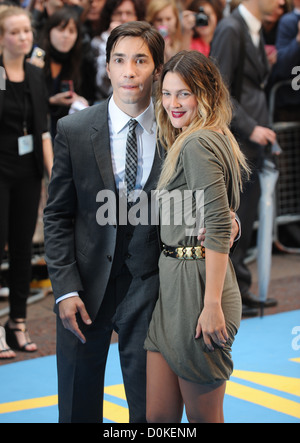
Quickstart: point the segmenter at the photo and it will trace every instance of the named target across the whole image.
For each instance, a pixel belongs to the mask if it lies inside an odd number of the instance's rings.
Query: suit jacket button
[[[107,258],[111,263],[112,261],[112,256],[108,255]]]

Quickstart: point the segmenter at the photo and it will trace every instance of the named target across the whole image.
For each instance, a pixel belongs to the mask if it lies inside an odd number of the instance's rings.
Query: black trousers
[[[242,231],[242,235],[237,245],[231,258],[236,274],[239,286],[242,296],[250,290],[252,283],[252,276],[250,271],[245,262],[248,250],[251,244],[254,223],[257,219],[258,212],[258,208],[261,192],[259,176],[259,171],[254,167],[249,181],[244,185],[244,189],[241,195],[241,201],[238,213],[241,223]]]
[[[59,422],[64,423],[99,423],[103,421],[103,408],[104,380],[107,358],[113,329],[119,334],[118,341],[120,361],[131,423],[146,423],[146,352],[143,347],[154,307],[157,299],[159,286],[158,274],[149,276],[145,281],[140,278],[132,278],[125,265],[116,277],[110,279],[103,302],[97,317],[91,326],[87,328],[78,318],[78,323],[88,341],[84,345],[71,333],[64,329],[61,320],[57,317],[57,357],[59,408]]]
[[[3,255],[6,243],[8,243],[9,249],[9,259],[10,265],[9,269],[10,305],[10,318],[26,318],[26,303],[30,290],[31,270],[32,240],[35,230],[41,191],[41,179],[38,177],[31,177],[24,179],[4,178],[0,176],[0,264],[3,259]]]

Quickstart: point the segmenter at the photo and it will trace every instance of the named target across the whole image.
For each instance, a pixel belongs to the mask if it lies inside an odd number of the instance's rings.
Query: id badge
[[[19,156],[23,156],[25,155],[33,152],[34,148],[33,136],[31,135],[27,135],[18,138],[18,150]]]

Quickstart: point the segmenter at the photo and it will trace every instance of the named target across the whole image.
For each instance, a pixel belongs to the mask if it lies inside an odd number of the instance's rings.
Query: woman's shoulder
[[[215,146],[220,146],[220,144],[224,144],[228,145],[228,141],[227,136],[222,133],[212,130],[206,129],[202,129],[194,132],[188,135],[184,141],[182,150],[208,150],[215,153]]]
[[[29,81],[29,82],[32,86],[35,85],[38,87],[45,84],[45,77],[44,70],[41,68],[36,66],[29,62],[26,62],[25,69],[26,77]]]
[[[44,72],[43,69],[33,64],[29,61],[26,61],[26,69],[27,73],[31,75],[35,75],[37,77],[43,77],[44,74],[42,73]]]
[[[199,168],[202,170],[208,167],[208,165],[212,165],[224,171],[228,168],[228,159],[232,157],[232,150],[230,142],[227,136],[222,133],[213,130],[203,129],[204,130],[199,130],[187,136],[183,144],[181,154],[182,160],[189,163],[194,162],[200,164]]]

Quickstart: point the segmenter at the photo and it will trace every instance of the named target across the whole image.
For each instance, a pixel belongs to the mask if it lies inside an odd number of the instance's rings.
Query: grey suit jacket
[[[235,10],[231,16],[222,20],[217,27],[212,44],[211,53],[211,57],[215,60],[230,91],[233,93],[241,60],[241,45],[244,45],[245,53],[243,71],[241,95],[238,103],[233,96],[234,112],[234,118],[232,124],[233,131],[242,143],[242,147],[248,158],[256,158],[262,150],[260,146],[250,142],[249,138],[254,129],[257,125],[268,127],[269,123],[268,110],[265,89],[270,71],[264,47],[263,37],[261,33],[261,43],[260,48],[256,48],[253,43],[250,35],[248,27],[238,10]]]
[[[96,317],[104,296],[111,272],[117,244],[118,221],[101,227],[97,221],[97,212],[107,201],[97,202],[97,196],[100,191],[108,190],[118,198],[116,190],[111,158],[108,122],[108,101],[107,101],[59,121],[57,135],[54,148],[54,164],[51,182],[49,186],[49,197],[44,216],[46,261],[56,300],[69,292],[78,291],[92,319]],[[144,203],[149,211],[149,224],[135,226],[127,252],[125,262],[133,277],[141,277],[141,281],[157,271],[160,249],[157,226],[151,226],[150,211],[151,198]],[[150,196],[150,191],[155,189],[159,175],[162,161],[157,150],[150,177],[143,190]]]

